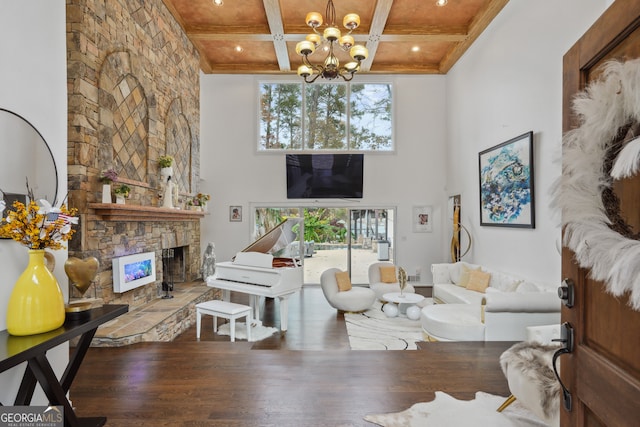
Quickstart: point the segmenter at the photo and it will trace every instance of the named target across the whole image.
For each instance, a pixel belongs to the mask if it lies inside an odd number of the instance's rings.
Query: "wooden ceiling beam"
[[[288,52],[284,35],[284,29],[280,7],[278,0],[264,0],[263,2],[269,25],[276,55],[277,60],[280,70],[286,72],[291,70]]]
[[[361,71],[368,72],[371,68],[372,63],[376,53],[380,39],[384,31],[393,1],[394,0],[378,0],[370,28],[369,35],[366,45],[369,52],[368,58],[363,61],[360,67]]]
[[[462,41],[443,58],[440,64],[440,72],[445,75],[487,27],[509,1],[510,0],[492,0],[474,18],[469,27],[469,33],[467,38]]]

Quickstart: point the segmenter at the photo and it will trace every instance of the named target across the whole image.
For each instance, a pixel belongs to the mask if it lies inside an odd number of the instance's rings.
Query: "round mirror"
[[[42,136],[32,124],[19,115],[11,111],[0,108],[0,140],[5,151],[0,156],[0,197],[4,196],[8,206],[16,199],[24,200],[23,196],[27,194],[27,182],[36,200],[45,199],[55,206],[58,184],[56,165],[50,148]]]

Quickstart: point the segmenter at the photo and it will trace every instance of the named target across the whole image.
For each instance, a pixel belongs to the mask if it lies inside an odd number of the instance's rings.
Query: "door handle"
[[[570,323],[566,322],[561,325],[561,339],[553,339],[554,342],[559,342],[563,345],[554,353],[552,362],[554,373],[562,389],[562,399],[564,408],[571,413],[572,407],[572,396],[570,392],[563,383],[559,375],[557,368],[557,361],[560,356],[564,354],[572,353],[574,349],[574,330]]]
[[[558,289],[558,294],[559,298],[563,301],[566,307],[571,308],[575,305],[575,285],[572,279],[566,278],[562,281],[562,285]]]

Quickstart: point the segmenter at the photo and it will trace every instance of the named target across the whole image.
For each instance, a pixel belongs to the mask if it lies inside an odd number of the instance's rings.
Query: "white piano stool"
[[[217,331],[217,317],[221,317],[230,320],[230,341],[235,342],[235,320],[239,318],[246,317],[247,333],[247,341],[251,341],[252,308],[250,306],[218,300],[212,300],[196,304],[196,317],[197,339],[200,340],[201,325],[201,319],[202,315],[209,315],[213,316],[213,329],[215,334]]]

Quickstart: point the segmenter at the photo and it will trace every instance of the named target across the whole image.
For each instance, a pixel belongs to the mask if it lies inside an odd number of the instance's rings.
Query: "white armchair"
[[[398,275],[397,267],[392,262],[377,262],[369,265],[368,274],[369,286],[375,293],[378,299],[382,300],[385,293],[400,292],[400,287],[397,279]],[[384,280],[382,272],[390,267],[394,267],[393,275],[394,281]],[[415,293],[415,288],[408,283],[404,290],[406,292]],[[383,270],[380,270],[382,266]]]
[[[360,312],[366,310],[372,306],[375,301],[376,297],[375,293],[370,289],[363,287],[352,287],[350,290],[340,291],[336,277],[336,274],[342,271],[336,268],[330,268],[322,273],[320,278],[321,286],[325,297],[331,306],[339,310],[349,312]]]

